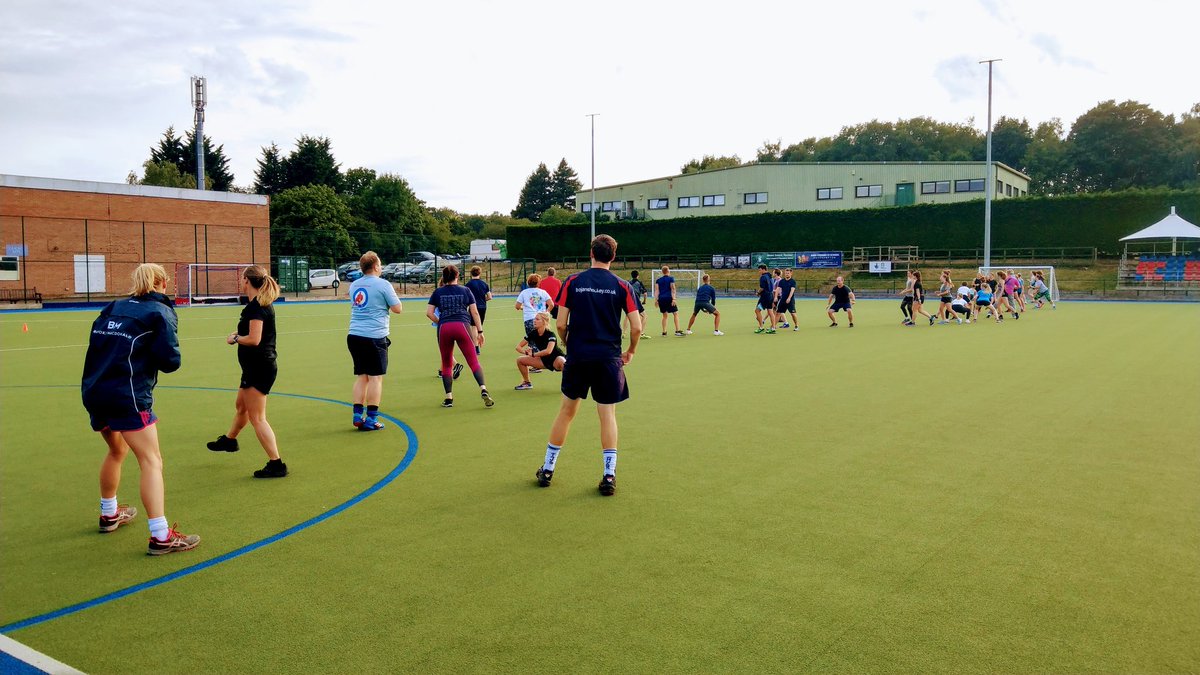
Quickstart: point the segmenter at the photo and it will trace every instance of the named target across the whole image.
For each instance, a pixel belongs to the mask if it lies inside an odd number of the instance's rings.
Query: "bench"
[[[0,289],[0,301],[7,301],[13,304],[20,302],[31,302],[42,303],[42,295],[35,288],[29,289]]]

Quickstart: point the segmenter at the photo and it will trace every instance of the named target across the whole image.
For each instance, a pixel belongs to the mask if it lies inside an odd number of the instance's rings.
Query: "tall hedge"
[[[622,255],[699,254],[792,250],[849,250],[857,246],[917,245],[923,249],[971,248],[983,245],[984,201],[836,211],[776,212],[748,215],[711,216],[663,220],[597,223],[597,232],[611,234],[619,241]],[[1164,189],[995,200],[992,209],[992,248],[1059,247],[1096,247],[1102,255],[1119,253],[1123,248],[1118,239],[1162,219],[1174,205],[1181,217],[1200,225],[1200,190],[1168,190]],[[509,226],[506,233],[510,256],[545,260],[586,254],[589,224],[551,225]]]

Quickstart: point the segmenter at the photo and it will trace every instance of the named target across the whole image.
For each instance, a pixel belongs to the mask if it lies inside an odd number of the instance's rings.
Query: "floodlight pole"
[[[978,62],[988,64],[988,103],[986,145],[986,165],[984,237],[984,268],[990,268],[991,248],[991,213],[992,197],[995,181],[993,173],[992,152],[992,77],[993,63],[1003,59],[991,59]]]
[[[595,216],[596,207],[595,196],[595,142],[594,119],[598,114],[590,114],[586,115],[591,119],[591,200],[589,208],[591,228],[591,235],[589,242],[596,237]]]
[[[194,136],[196,144],[196,181],[197,189],[205,190],[205,177],[203,136],[204,110],[207,98],[206,85],[206,78],[202,76],[191,76],[192,102],[195,112],[195,132]]]

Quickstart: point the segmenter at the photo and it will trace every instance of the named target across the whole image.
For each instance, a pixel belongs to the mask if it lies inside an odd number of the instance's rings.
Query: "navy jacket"
[[[153,387],[157,384],[158,372],[174,372],[182,365],[177,335],[178,317],[167,296],[153,292],[146,295],[117,300],[106,306],[93,324],[82,377],[82,398],[87,409],[143,411],[151,408]]]

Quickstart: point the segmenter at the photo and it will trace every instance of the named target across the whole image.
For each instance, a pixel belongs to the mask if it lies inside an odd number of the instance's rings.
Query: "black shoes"
[[[263,469],[254,471],[254,478],[281,478],[287,476],[288,473],[286,464],[284,464],[280,458],[273,460],[269,460]]]
[[[222,434],[215,441],[207,443],[207,447],[210,451],[221,452],[237,452],[239,448],[237,439],[231,439]]]
[[[616,489],[616,485],[615,476],[611,475],[605,475],[600,482],[598,486],[599,493],[603,496],[613,496]]]
[[[537,481],[539,487],[549,487],[553,476],[553,471],[546,470],[543,468],[539,468],[535,474]]]

